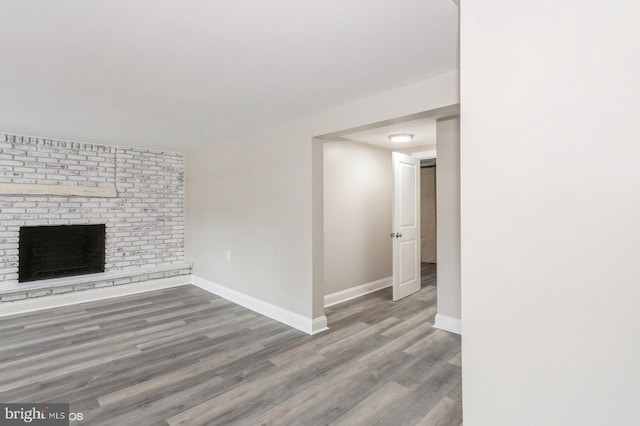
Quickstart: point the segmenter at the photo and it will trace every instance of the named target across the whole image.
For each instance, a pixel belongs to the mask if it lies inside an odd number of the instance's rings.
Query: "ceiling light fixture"
[[[389,137],[388,137],[391,142],[398,143],[408,142],[412,141],[414,135],[406,133],[402,134],[397,134],[389,135]]]

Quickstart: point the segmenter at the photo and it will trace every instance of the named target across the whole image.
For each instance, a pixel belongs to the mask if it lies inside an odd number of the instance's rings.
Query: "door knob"
[[[402,237],[402,233],[396,233],[396,238],[401,238]]]

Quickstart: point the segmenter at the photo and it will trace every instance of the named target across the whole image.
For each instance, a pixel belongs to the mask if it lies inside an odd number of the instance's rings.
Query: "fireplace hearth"
[[[52,226],[21,227],[19,238],[19,282],[24,282],[101,272],[105,271],[105,224],[96,225],[74,225]]]

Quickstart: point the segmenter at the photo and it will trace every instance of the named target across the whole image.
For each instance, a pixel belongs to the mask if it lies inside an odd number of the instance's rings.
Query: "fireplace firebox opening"
[[[24,282],[101,272],[105,271],[105,224],[95,225],[73,225],[21,227],[19,237],[19,282]]]

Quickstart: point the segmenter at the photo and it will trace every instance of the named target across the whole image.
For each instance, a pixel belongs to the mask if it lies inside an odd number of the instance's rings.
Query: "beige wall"
[[[460,134],[459,130],[460,122],[459,118],[450,118],[437,121],[437,147],[438,154],[436,171],[437,211],[437,250],[438,254],[437,281],[438,314],[455,319],[461,319],[460,238]]]
[[[421,219],[421,262],[436,263],[437,259],[436,208],[436,168],[432,167],[426,168],[424,167],[420,169],[421,177],[421,184],[420,188],[421,194],[421,205],[420,209]]]
[[[324,316],[324,285],[322,281],[323,269],[315,266],[323,264],[322,234],[323,224],[323,200],[321,152],[312,140],[316,136],[458,103],[458,73],[450,73],[400,88],[227,142],[213,141],[207,149],[187,154],[186,175],[186,232],[187,256],[194,264],[194,275],[225,286],[309,318]],[[226,250],[232,250],[232,259],[227,261]]]
[[[392,241],[389,235],[392,228],[392,174],[391,151],[365,144],[342,142],[328,142],[324,144],[324,194],[325,294],[329,294],[392,276]]]
[[[640,381],[640,144],[640,49],[640,7],[637,1],[593,1],[486,0],[461,2],[462,269],[464,325],[462,363],[465,426],[561,425],[566,426],[639,425],[638,388]]]
[[[309,164],[304,164],[301,159],[310,159],[311,144],[299,143],[283,134],[281,138],[274,137],[271,141],[257,139],[213,144],[207,151],[187,155],[186,168],[186,209],[188,259],[194,263],[194,275],[303,315],[310,315],[311,290],[310,285],[311,259],[303,254],[309,251],[310,237],[303,232],[310,227],[309,195]],[[227,260],[227,250],[231,250],[231,261]]]

